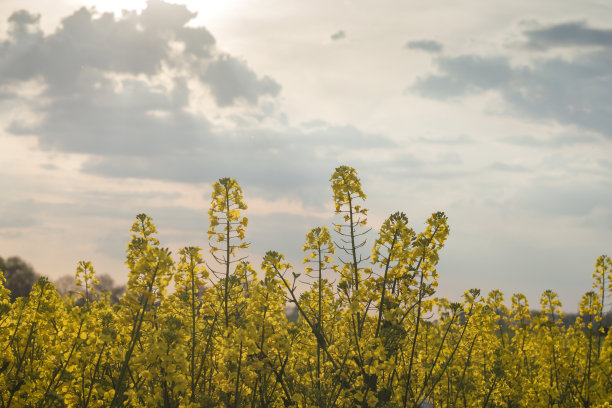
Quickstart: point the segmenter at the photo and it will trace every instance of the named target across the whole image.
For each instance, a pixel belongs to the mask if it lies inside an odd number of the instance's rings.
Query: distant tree
[[[112,277],[108,274],[101,274],[97,276],[98,284],[94,285],[97,293],[109,292],[111,304],[117,303],[125,290],[125,287],[120,285],[116,287]],[[57,279],[54,283],[59,293],[65,297],[78,292],[83,292],[83,288],[76,285],[75,277],[72,275],[64,275]]]
[[[63,296],[68,296],[82,291],[76,284],[75,279],[73,275],[64,275],[57,279],[53,282],[58,292]]]
[[[98,292],[109,292],[111,304],[117,303],[125,291],[126,287],[120,285],[116,286],[112,277],[108,274],[104,273],[97,276],[99,283],[95,285]]]
[[[295,307],[287,307],[285,311],[285,313],[287,317],[288,320],[296,323],[299,317],[299,312],[297,308]]]
[[[38,279],[40,275],[34,271],[33,267],[17,256],[7,258],[5,261],[1,256],[0,259],[0,268],[3,272],[6,280],[6,288],[10,290],[11,294],[11,302],[20,297],[28,296],[33,285]]]

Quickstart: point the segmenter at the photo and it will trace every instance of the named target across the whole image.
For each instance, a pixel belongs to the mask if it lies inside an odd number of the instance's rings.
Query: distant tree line
[[[6,286],[11,292],[11,303],[18,297],[28,296],[34,283],[42,276],[33,269],[33,267],[18,256],[14,256],[4,259],[0,255],[0,269],[4,274],[6,281]],[[125,287],[120,285],[115,287],[114,281],[110,275],[106,274],[100,274],[97,278],[99,282],[95,288],[98,293],[105,292],[109,292],[111,303],[117,303],[125,291]],[[73,275],[64,275],[53,282],[61,295],[74,295],[82,291],[82,288],[77,286]],[[563,326],[567,328],[573,325],[579,315],[578,313],[566,313],[562,320]],[[612,326],[612,311],[609,311],[603,315],[602,325],[606,330]],[[294,307],[288,307],[286,314],[291,321],[296,321],[298,317],[298,310]],[[535,316],[541,312],[538,310],[531,310],[531,315]]]
[[[6,288],[10,290],[10,297],[12,303],[18,298],[28,296],[33,286],[41,276],[32,266],[18,256],[12,256],[5,259],[0,256],[0,271],[2,271],[6,280]],[[95,288],[98,293],[105,292],[109,292],[111,303],[117,302],[125,290],[124,286],[116,286],[111,276],[107,274],[101,274],[97,277],[99,282]],[[84,289],[75,285],[74,275],[64,275],[56,280],[54,283],[59,293],[65,295],[76,294]]]
[[[11,302],[14,302],[16,298],[27,296],[30,292],[33,285],[40,277],[40,275],[34,271],[33,267],[17,256],[12,256],[5,260],[0,256],[0,268],[3,272],[6,280],[6,288],[10,290],[10,296]]]

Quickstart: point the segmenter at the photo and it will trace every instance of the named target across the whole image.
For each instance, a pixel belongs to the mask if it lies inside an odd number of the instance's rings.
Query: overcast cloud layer
[[[424,96],[439,99],[450,99],[494,90],[500,93],[510,113],[538,119],[552,119],[563,124],[575,125],[587,129],[596,131],[608,138],[612,138],[612,45],[612,30],[591,28],[585,23],[568,22],[523,31],[525,42],[514,45],[534,51],[528,63],[515,64],[509,55],[497,55],[493,56],[468,54],[439,58],[434,61],[440,73],[419,78],[410,89]],[[574,51],[569,58],[545,52],[561,48]]]
[[[45,9],[0,7],[7,31],[0,41],[0,113],[4,127],[0,134],[0,256],[19,255],[53,278],[70,273],[79,259],[92,259],[103,272],[125,281],[121,260],[133,216],[141,211],[155,217],[163,242],[175,250],[191,243],[204,247],[210,184],[220,177],[233,176],[243,185],[250,208],[251,258],[255,264],[266,249],[276,248],[298,263],[302,237],[311,227],[333,220],[328,179],[336,166],[348,163],[359,170],[367,195],[374,230],[391,211],[406,211],[417,230],[432,211],[447,211],[452,233],[440,265],[442,295],[456,297],[469,287],[500,288],[508,294],[524,291],[535,305],[543,289],[556,289],[572,310],[589,286],[595,257],[612,250],[612,25],[601,23],[599,8],[587,9],[576,19],[570,2],[553,17],[541,9],[499,12],[496,25],[474,20],[471,25],[435,21],[452,15],[452,4],[439,11],[393,1],[374,10],[367,1],[334,7],[316,1],[307,8],[299,2],[274,3],[276,14],[259,14],[246,3],[210,21],[224,37],[206,25],[206,9],[151,0],[141,7],[121,13],[106,12],[105,5],[72,9],[49,30]]]

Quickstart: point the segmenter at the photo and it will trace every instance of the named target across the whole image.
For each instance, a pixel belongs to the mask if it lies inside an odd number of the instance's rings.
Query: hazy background
[[[347,164],[358,169],[368,200],[370,226],[375,230],[392,211],[405,211],[418,232],[432,211],[446,211],[452,231],[440,261],[440,294],[454,298],[470,287],[525,293],[535,308],[543,289],[557,290],[568,312],[576,310],[580,296],[590,288],[594,261],[602,253],[612,254],[612,5],[609,1],[409,2],[402,0],[365,1],[231,0],[175,4],[156,1],[1,0],[0,9],[0,256],[18,255],[51,279],[73,273],[79,259],[92,260],[99,273],[108,273],[118,282],[125,282],[124,250],[135,215],[143,211],[155,219],[162,244],[176,251],[185,244],[206,247],[211,182],[229,175],[241,183],[249,209],[250,261],[257,265],[268,248],[285,253],[299,268],[305,232],[334,220],[329,178],[336,166]]]

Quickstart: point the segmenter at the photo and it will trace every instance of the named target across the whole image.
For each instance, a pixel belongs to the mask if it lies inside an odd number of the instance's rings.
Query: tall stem
[[[349,204],[350,228],[351,246],[353,262],[354,280],[354,284],[355,292],[358,292],[359,288],[359,277],[358,266],[355,241],[355,232],[353,212],[352,199],[350,193],[347,193],[347,196]],[[357,334],[358,338],[361,338],[362,329],[360,313],[359,311],[356,312],[357,324]]]
[[[196,338],[196,319],[195,296],[195,266],[194,261],[192,256],[190,260],[191,284],[191,307],[192,327],[192,331],[191,335],[192,339],[191,346],[191,365],[190,369],[191,379],[191,391],[190,402],[194,403],[195,397],[195,389],[196,385],[195,370],[195,360]]]
[[[386,291],[387,279],[388,271],[390,266],[391,260],[391,255],[397,240],[398,230],[397,228],[394,233],[393,240],[390,247],[384,273],[382,288],[381,298],[379,306],[379,311],[376,330],[375,335],[376,339],[379,335],[380,327],[382,319]]]
[[[227,186],[225,190],[226,214],[226,257],[225,262],[226,266],[225,281],[224,305],[225,321],[225,328],[227,329],[229,325],[228,300],[229,302],[229,285],[230,263],[230,222],[230,214],[229,191],[229,186]]]
[[[318,300],[318,328],[322,334],[324,333],[323,329],[322,312],[322,279],[321,256],[321,247],[319,243],[318,250],[318,283],[319,287]],[[318,407],[321,408],[321,396],[320,363],[321,363],[320,358],[321,346],[317,340],[317,393]]]

